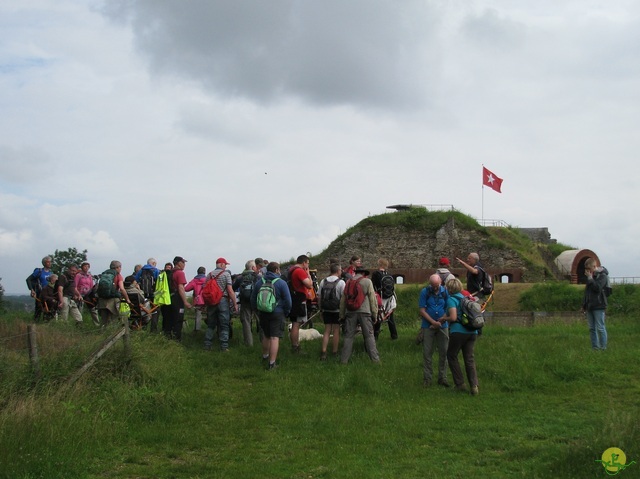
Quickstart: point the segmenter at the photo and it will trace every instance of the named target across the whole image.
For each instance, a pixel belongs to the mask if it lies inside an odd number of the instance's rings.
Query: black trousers
[[[398,335],[396,326],[394,318],[394,313],[391,313],[386,322],[388,325],[391,337],[391,339],[397,339]],[[374,326],[374,335],[376,339],[378,338],[382,324],[379,320]]]

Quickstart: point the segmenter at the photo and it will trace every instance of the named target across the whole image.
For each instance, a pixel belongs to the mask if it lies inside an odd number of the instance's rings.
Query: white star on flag
[[[503,180],[489,170],[483,166],[483,186],[485,185],[489,187],[495,191],[501,194],[501,186]]]

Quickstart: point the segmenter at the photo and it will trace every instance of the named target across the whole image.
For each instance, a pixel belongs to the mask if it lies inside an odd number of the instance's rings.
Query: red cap
[[[448,258],[447,257],[443,257],[439,259],[439,265],[442,266],[450,266],[450,263]]]
[[[225,259],[221,257],[216,260],[216,264],[223,263],[227,265],[230,265],[230,263]]]

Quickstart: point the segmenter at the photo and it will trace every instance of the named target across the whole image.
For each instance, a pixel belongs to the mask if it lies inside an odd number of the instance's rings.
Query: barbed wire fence
[[[68,384],[73,384],[102,356],[117,344],[122,339],[125,357],[130,359],[131,351],[130,330],[128,321],[124,321],[116,327],[75,331],[71,330],[50,330],[45,323],[18,323],[19,332],[0,337],[0,352],[4,358],[2,362],[13,367],[20,366],[29,367],[34,381],[41,379],[43,362],[53,362],[55,357],[82,357],[82,365],[67,377]],[[94,337],[96,341],[87,341],[86,337]]]

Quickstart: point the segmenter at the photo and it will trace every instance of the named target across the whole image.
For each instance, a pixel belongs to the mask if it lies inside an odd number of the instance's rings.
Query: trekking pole
[[[312,321],[314,317],[318,315],[320,312],[320,310],[317,310],[312,316],[308,317],[307,321],[306,321],[300,325],[300,328],[304,327],[307,324]]]
[[[156,310],[160,307],[156,305],[151,308],[152,309],[147,309],[145,306],[141,305],[140,304],[140,308],[146,313],[150,315],[151,314],[156,311]]]
[[[487,300],[483,303],[481,307],[481,311],[484,312],[488,304],[491,300],[493,296],[495,291],[492,291]]]

